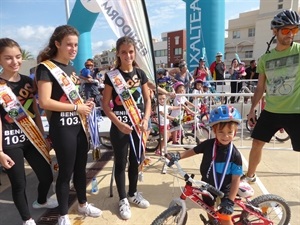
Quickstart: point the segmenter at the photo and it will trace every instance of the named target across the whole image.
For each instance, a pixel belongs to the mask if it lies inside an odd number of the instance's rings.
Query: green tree
[[[22,54],[22,59],[25,60],[29,60],[34,59],[33,55],[28,51],[27,51],[24,49],[23,48],[21,52]]]

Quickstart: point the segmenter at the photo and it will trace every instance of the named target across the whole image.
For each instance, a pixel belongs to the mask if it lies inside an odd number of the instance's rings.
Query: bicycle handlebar
[[[174,161],[175,166],[176,164],[177,169],[177,173],[183,177],[186,182],[188,181],[192,183],[197,185],[198,186],[200,185],[203,189],[205,192],[205,190],[221,198],[225,197],[224,196],[224,193],[221,191],[217,189],[213,186],[203,181],[197,180],[195,180],[183,170],[178,161]],[[165,158],[166,165],[169,167],[172,167],[172,165],[169,159]]]

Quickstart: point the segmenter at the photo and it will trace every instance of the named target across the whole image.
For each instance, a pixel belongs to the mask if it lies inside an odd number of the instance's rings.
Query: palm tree
[[[34,59],[33,55],[28,51],[27,51],[24,49],[21,50],[22,55],[22,59],[25,60],[29,60]]]

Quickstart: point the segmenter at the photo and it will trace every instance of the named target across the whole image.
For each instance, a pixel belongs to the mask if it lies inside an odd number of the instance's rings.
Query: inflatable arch
[[[225,20],[225,0],[183,0],[186,4],[186,38],[187,42],[186,47],[186,60],[190,71],[193,71],[198,65],[199,57],[206,57],[207,65],[215,60],[215,54],[218,52],[224,52],[224,42]],[[91,30],[101,10],[98,0],[76,0],[75,4],[68,21],[68,24],[77,28],[80,34],[79,41],[79,47],[77,56],[74,62],[74,67],[78,72],[82,68],[86,59],[93,57],[91,43]]]

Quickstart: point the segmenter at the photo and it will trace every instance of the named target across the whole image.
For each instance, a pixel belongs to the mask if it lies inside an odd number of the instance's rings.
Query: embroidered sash
[[[146,134],[145,132],[142,132],[139,126],[141,123],[142,118],[141,117],[140,113],[135,101],[132,96],[130,91],[127,87],[127,84],[125,80],[121,74],[119,70],[116,69],[107,73],[107,74],[110,79],[117,94],[118,94],[121,101],[137,134],[140,136],[143,153],[144,154],[147,139]]]
[[[5,81],[1,79],[0,84],[0,103],[8,114],[22,131],[33,145],[34,145],[39,152],[48,163],[51,164],[51,159],[46,141],[41,132],[37,126],[34,121],[29,115],[26,109],[22,105],[17,98],[17,97],[13,92],[10,87],[8,87]]]
[[[41,62],[51,73],[60,85],[67,97],[70,102],[71,103],[75,105],[80,104],[84,104],[83,100],[79,94],[73,81],[64,71],[51,61],[50,60],[46,60],[46,61]],[[88,139],[89,139],[88,126],[87,122],[87,118],[78,113],[78,115],[81,121],[84,130]]]

